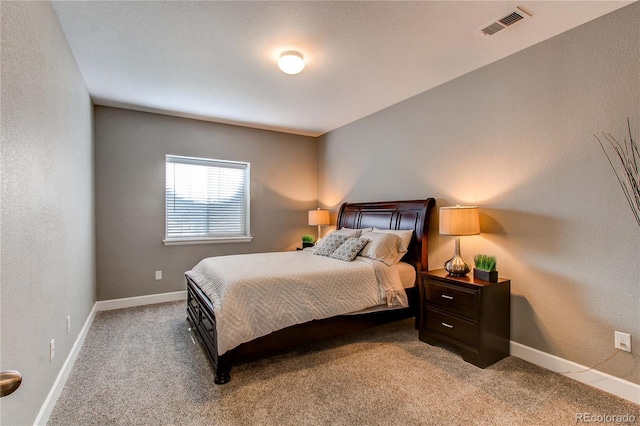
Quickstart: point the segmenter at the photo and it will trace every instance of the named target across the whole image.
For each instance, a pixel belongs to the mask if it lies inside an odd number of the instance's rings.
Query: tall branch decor
[[[622,143],[618,142],[611,134],[602,132],[605,143],[595,135],[615,174],[631,209],[638,224],[640,227],[640,153],[637,142],[632,139],[629,117],[627,119],[629,138],[629,143],[625,137]]]

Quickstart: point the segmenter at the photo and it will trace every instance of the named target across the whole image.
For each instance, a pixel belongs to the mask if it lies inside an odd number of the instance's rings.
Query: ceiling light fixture
[[[297,74],[302,71],[305,65],[304,61],[303,56],[300,52],[294,51],[286,51],[282,52],[278,61],[278,66],[284,73],[294,75],[292,74]]]

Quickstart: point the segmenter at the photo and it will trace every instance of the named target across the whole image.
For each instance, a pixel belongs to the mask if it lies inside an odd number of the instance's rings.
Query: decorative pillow
[[[370,232],[362,234],[361,238],[370,240],[360,253],[361,256],[380,261],[388,265],[392,265],[401,260],[401,259],[407,251],[407,249],[401,237],[393,233],[383,233]]]
[[[316,249],[314,254],[319,255],[326,256],[330,256],[340,245],[346,241],[349,237],[343,235],[339,235],[332,233],[327,236],[321,240],[321,242],[315,246]]]
[[[386,230],[375,228],[374,227],[372,232],[376,233],[380,233],[391,234],[397,235],[403,240],[405,249],[408,249],[413,235],[413,230]]]
[[[362,249],[362,248],[370,241],[364,238],[360,238],[350,237],[335,250],[329,257],[334,258],[345,261],[353,261],[358,254]]]

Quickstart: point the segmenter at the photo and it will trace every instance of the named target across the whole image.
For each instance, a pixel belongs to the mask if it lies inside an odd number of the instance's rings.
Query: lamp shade
[[[312,210],[308,212],[308,225],[326,225],[330,224],[330,220],[329,211],[325,210],[317,209],[319,210]]]
[[[480,229],[478,207],[476,206],[457,206],[453,207],[440,207],[439,232],[441,235],[460,236],[473,235],[480,234]]]

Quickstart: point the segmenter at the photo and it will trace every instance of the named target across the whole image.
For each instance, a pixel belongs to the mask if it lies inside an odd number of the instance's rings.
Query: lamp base
[[[455,256],[449,260],[445,263],[444,268],[450,275],[455,276],[463,276],[467,275],[470,271],[470,265],[461,257],[457,257]]]
[[[470,271],[470,265],[461,257],[460,252],[460,241],[459,237],[455,237],[455,249],[454,256],[445,263],[444,268],[450,275],[455,276],[463,276],[467,275]]]

